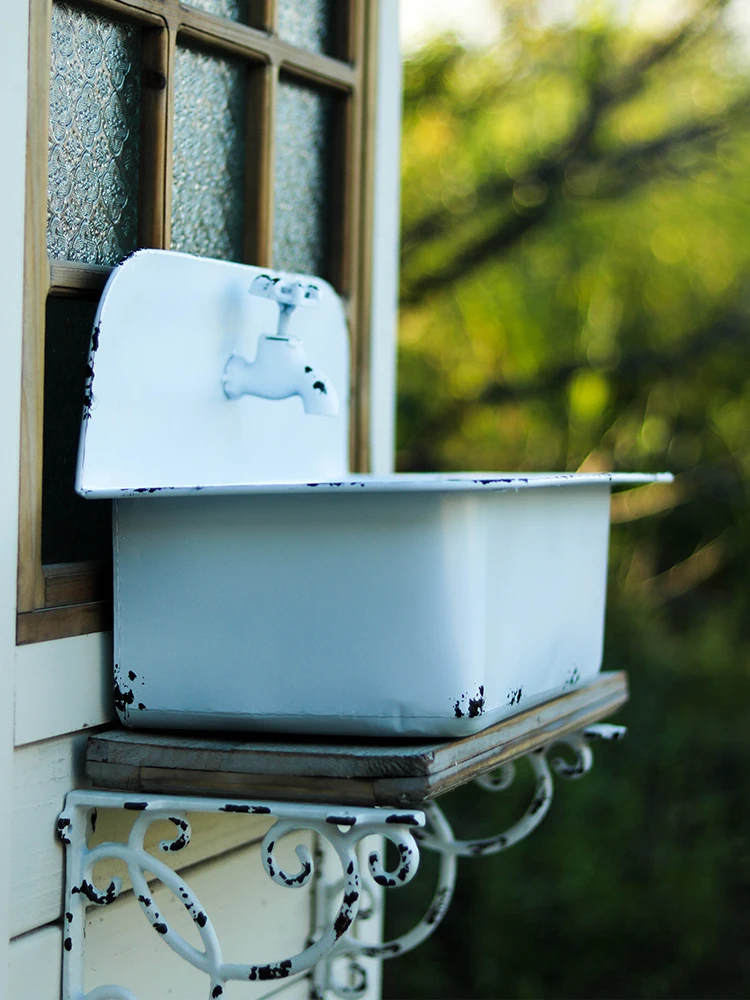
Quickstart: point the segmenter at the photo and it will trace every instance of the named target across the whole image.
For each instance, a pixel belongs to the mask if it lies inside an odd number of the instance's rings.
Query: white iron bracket
[[[553,796],[553,771],[564,780],[575,780],[585,775],[593,766],[593,754],[589,744],[595,740],[616,741],[625,737],[627,727],[602,723],[562,736],[526,755],[535,777],[533,797],[521,819],[501,833],[484,839],[472,840],[457,840],[443,810],[434,802],[426,803],[424,809],[427,819],[426,828],[416,828],[413,833],[420,846],[440,854],[438,876],[432,900],[425,915],[410,931],[398,938],[380,944],[369,944],[352,934],[342,938],[314,971],[311,1000],[327,1000],[331,995],[345,1000],[363,995],[368,988],[367,975],[361,959],[387,959],[405,954],[422,944],[439,926],[452,901],[459,857],[481,857],[501,853],[524,839],[538,827],[549,811]],[[321,933],[329,920],[342,889],[341,880],[329,878],[323,868],[317,895],[317,934]],[[474,782],[487,791],[496,792],[508,789],[516,777],[516,761],[511,761],[476,778]],[[548,761],[547,756],[552,747],[562,745],[573,753],[572,761],[559,756]],[[380,878],[375,881],[388,889],[395,886],[393,880]],[[367,912],[359,914],[357,928],[366,916]],[[335,961],[346,957],[347,963]]]
[[[314,804],[167,795],[134,795],[120,792],[79,790],[69,792],[56,829],[67,850],[63,947],[63,1000],[138,1000],[132,992],[121,985],[100,985],[86,992],[84,988],[86,906],[107,906],[121,893],[121,881],[115,878],[105,888],[96,887],[92,871],[99,861],[118,859],[126,865],[135,896],[147,921],[177,955],[206,975],[208,1000],[221,998],[229,981],[279,981],[311,970],[311,999],[359,997],[367,990],[367,975],[361,960],[396,957],[417,947],[437,928],[451,902],[458,856],[482,856],[503,851],[534,831],[550,808],[553,786],[546,746],[527,755],[536,778],[534,797],[521,820],[501,834],[482,840],[458,841],[441,809],[433,802],[422,811],[381,808],[354,808]],[[175,826],[175,839],[160,842],[159,850],[171,854],[189,845],[191,834],[187,813],[241,813],[250,816],[267,815],[275,819],[262,841],[261,856],[265,873],[280,886],[299,889],[317,878],[315,931],[304,949],[289,958],[271,963],[237,964],[225,962],[212,920],[184,877],[144,848],[144,837],[156,820],[166,820]],[[368,881],[388,889],[409,883],[419,865],[419,843],[441,855],[437,887],[427,914],[411,931],[392,941],[372,945],[350,933],[356,919],[367,919]],[[592,756],[588,741],[593,738],[616,739],[624,735],[624,727],[600,725],[555,740],[574,750],[573,762],[555,758],[550,765],[562,778],[579,778],[591,768]],[[311,832],[329,844],[338,861],[335,873],[301,843],[296,849],[301,869],[291,874],[278,865],[275,846],[287,833]],[[146,878],[147,871],[181,901],[196,925],[204,949],[194,947],[159,913]],[[138,813],[126,842],[105,842],[89,848],[87,838],[91,814],[97,809],[122,809]],[[356,847],[373,834],[392,842],[400,858],[393,871],[386,870],[380,849],[372,849],[362,872]],[[506,763],[495,773],[475,779],[484,788],[495,792],[508,788],[514,778],[514,764]],[[337,975],[343,964],[345,975]]]

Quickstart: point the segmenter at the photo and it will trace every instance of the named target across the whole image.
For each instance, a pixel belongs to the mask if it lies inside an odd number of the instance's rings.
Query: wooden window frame
[[[276,0],[250,0],[251,21],[266,28],[256,28],[206,13],[176,0],[69,0],[77,7],[139,24],[143,30],[141,110],[141,170],[138,245],[159,248],[170,247],[174,80],[176,40],[257,64],[258,72],[248,74],[248,136],[262,152],[245,172],[245,262],[272,267],[273,226],[274,130],[279,75],[341,94],[345,102],[334,137],[334,158],[340,172],[335,245],[331,250],[334,285],[344,299],[351,336],[351,465],[356,472],[368,469],[369,338],[375,78],[378,0],[347,0],[347,16],[339,18],[345,29],[336,40],[337,58],[302,50],[278,38]],[[19,546],[18,552],[17,645],[107,630],[112,622],[111,581],[107,567],[94,562],[42,565],[42,486],[45,312],[48,295],[96,295],[103,287],[112,268],[48,259],[46,244],[49,67],[53,0],[32,0],[30,7],[27,160],[26,180]]]

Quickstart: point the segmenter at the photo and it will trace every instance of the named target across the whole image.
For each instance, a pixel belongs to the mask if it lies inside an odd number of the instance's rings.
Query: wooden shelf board
[[[362,806],[417,806],[505,763],[613,714],[628,698],[626,673],[603,673],[590,684],[518,714],[476,734],[464,738],[398,741],[372,740],[355,742],[317,737],[231,738],[227,734],[161,733],[118,728],[96,734],[88,740],[86,771],[96,786],[137,792],[329,802]]]

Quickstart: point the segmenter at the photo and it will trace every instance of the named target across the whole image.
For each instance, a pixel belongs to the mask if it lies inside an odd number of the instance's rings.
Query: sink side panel
[[[488,579],[486,629],[487,708],[523,709],[542,695],[551,696],[591,680],[601,669],[609,534],[609,489],[608,485],[512,492],[486,497]]]

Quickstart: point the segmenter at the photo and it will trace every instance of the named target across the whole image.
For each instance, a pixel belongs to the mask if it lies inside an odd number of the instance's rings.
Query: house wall
[[[1,218],[0,273],[4,292],[0,344],[0,583],[0,792],[6,820],[0,827],[0,997],[59,998],[63,857],[53,829],[67,790],[86,785],[81,771],[87,731],[115,720],[110,698],[111,635],[89,635],[16,648],[15,633],[23,263],[28,4],[35,0],[15,0],[0,11],[0,81],[3,155],[0,161]],[[272,960],[301,949],[310,929],[310,907],[299,892],[278,889],[263,873],[256,846],[265,829],[243,817],[196,817],[192,846],[179,859],[221,932],[227,957],[236,961]],[[380,0],[374,241],[372,260],[372,403],[370,441],[374,472],[392,468],[400,103],[397,0]],[[171,952],[145,924],[132,898],[126,895],[110,907],[90,912],[87,945],[90,985],[120,981],[134,989],[140,1000],[205,997],[205,979],[173,960]],[[289,1000],[308,996],[306,983],[291,983],[282,991],[239,985],[227,991],[230,998],[273,994]],[[100,834],[121,834],[126,817],[101,816]],[[376,969],[369,996],[380,995]]]

